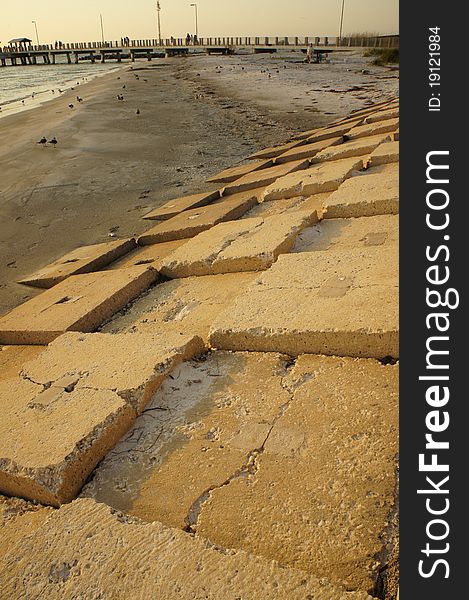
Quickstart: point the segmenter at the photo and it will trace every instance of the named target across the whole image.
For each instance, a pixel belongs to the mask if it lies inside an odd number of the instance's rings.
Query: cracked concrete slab
[[[261,196],[259,201],[264,202],[295,197],[302,195],[307,196],[320,193],[331,192],[337,189],[341,183],[355,171],[363,168],[363,157],[354,157],[341,160],[314,165],[307,169],[292,173],[279,178],[273,183],[266,187]]]
[[[246,175],[238,179],[231,183],[227,184],[224,190],[224,196],[228,196],[234,194],[268,186],[277,179],[293,172],[305,169],[309,166],[309,159],[296,160],[257,171]]]
[[[208,179],[207,182],[224,183],[229,183],[249,173],[273,166],[273,161],[268,159],[269,160],[258,160],[226,169]]]
[[[271,216],[298,211],[308,211],[311,213],[316,212],[318,217],[322,216],[322,212],[323,202],[330,196],[331,192],[326,192],[315,194],[309,197],[301,196],[276,200],[275,202],[262,202],[240,218],[243,219],[258,217],[265,218]]]
[[[394,163],[399,161],[399,142],[397,137],[397,140],[382,144],[373,151],[370,156],[370,165],[373,166],[384,164]]]
[[[306,140],[311,143],[321,141],[327,139],[345,135],[355,126],[362,122],[362,118],[358,117],[356,119],[352,119],[345,122],[323,128],[310,130],[302,133],[295,137],[300,140]]]
[[[248,160],[263,160],[275,158],[286,151],[301,145],[305,142],[299,139],[295,139],[295,140],[279,145],[267,148],[265,148],[254,153],[248,157]]]
[[[218,315],[229,306],[238,295],[244,293],[251,282],[256,278],[257,273],[237,273],[203,276],[174,280],[162,283],[154,287],[125,311],[117,315],[103,327],[101,331],[115,333],[129,331],[135,331],[166,334],[171,332],[196,335],[207,341],[210,327]]]
[[[171,241],[193,237],[199,233],[208,229],[221,222],[236,219],[257,204],[257,196],[255,192],[247,191],[233,196],[210,205],[185,211],[169,219],[158,224],[140,236],[138,240],[138,245],[145,245]]]
[[[42,288],[49,288],[57,284],[72,275],[87,273],[99,270],[108,265],[122,256],[128,253],[136,247],[136,242],[134,238],[118,240],[89,246],[80,247],[73,250],[52,263],[29,276],[19,281],[19,283]]]
[[[8,551],[0,565],[0,580],[6,596],[12,598],[45,596],[51,600],[75,600],[79,597],[88,598],[163,598],[167,600],[191,600],[202,597],[208,600],[235,598],[255,599],[260,589],[265,596],[274,600],[303,600],[309,597],[318,600],[371,600],[370,596],[362,592],[349,593],[327,581],[294,569],[285,569],[276,562],[249,555],[245,552],[220,549],[207,542],[157,523],[147,524],[121,514],[91,500],[78,500],[51,513],[35,531],[21,539]]]
[[[116,271],[108,271],[72,276],[48,290],[17,307],[0,319],[0,344],[20,344],[45,345],[66,331],[75,331],[88,332],[92,331],[148,288],[159,277],[156,270],[146,267],[135,267]]]
[[[393,119],[382,120],[375,122],[362,125],[355,127],[348,132],[347,137],[351,140],[356,140],[361,138],[395,131],[399,126],[399,118],[391,118]]]
[[[305,144],[291,149],[281,154],[275,158],[275,164],[287,163],[294,160],[311,159],[320,151],[330,146],[340,145],[344,140],[344,136],[336,136],[338,137],[328,138],[324,140]]]
[[[221,190],[218,189],[207,192],[182,197],[171,200],[147,213],[143,218],[151,220],[165,220],[175,216],[184,211],[207,205],[221,197]]]
[[[291,252],[308,252],[332,250],[332,251],[381,246],[397,248],[399,237],[399,217],[394,215],[381,215],[379,216],[349,219],[326,219],[315,225],[302,230],[297,237]]]
[[[281,255],[271,268],[259,276],[242,296],[238,297],[226,311],[220,314],[211,328],[209,339],[214,348],[240,351],[275,351],[295,356],[305,353],[378,358],[398,356],[398,253],[395,247],[368,247],[339,251],[332,250]],[[292,297],[296,299],[290,311]]]
[[[12,346],[0,346],[0,382],[9,379],[17,377],[25,363],[37,357],[44,350],[44,346],[23,346],[16,345]]]
[[[389,109],[385,110],[381,110],[370,115],[365,118],[364,121],[365,124],[370,124],[391,119],[398,118],[399,116],[399,107]]]
[[[324,218],[343,218],[372,216],[383,214],[399,214],[399,172],[398,163],[391,165],[384,165],[386,170],[379,172],[366,172],[362,175],[349,178],[323,203],[324,213]]]
[[[351,139],[337,146],[333,146],[325,149],[317,153],[313,159],[311,160],[312,164],[320,163],[324,161],[334,161],[346,158],[368,155],[381,144],[391,140],[391,135],[383,133],[383,134],[367,137],[360,137],[357,139]]]
[[[149,401],[152,395],[175,366],[181,362],[203,352],[205,348],[202,339],[189,333],[185,334],[166,332],[164,336],[145,333],[133,333],[119,334],[99,333],[83,334],[70,332],[61,336],[54,341],[35,359],[25,365],[22,371],[22,377],[48,388],[66,380],[73,381],[73,389],[87,388],[112,390],[132,406],[138,415]]]
[[[128,429],[135,418],[135,413],[131,406],[111,390],[81,389],[69,391],[58,385],[47,389],[26,379],[17,378],[0,383],[0,401],[3,416],[0,428],[0,492],[56,506],[74,498],[92,470]],[[11,402],[13,396],[16,402]]]
[[[128,255],[110,265],[109,269],[119,269],[142,265],[149,265],[159,271],[163,259],[188,241],[185,239],[176,240],[154,244],[143,247],[139,247]]]
[[[350,590],[373,591],[381,569],[386,566],[386,545],[390,516],[395,509],[395,463],[398,450],[398,366],[382,365],[374,360],[313,356],[301,356],[289,375],[283,379],[283,388],[291,394],[290,402],[272,429],[261,453],[256,456],[257,467],[245,476],[232,479],[230,483],[211,490],[202,506],[195,530],[197,534],[225,547],[241,548],[254,554],[276,559],[287,565],[302,569],[313,574],[326,573],[333,582]]]
[[[260,217],[222,223],[200,234],[175,251],[164,260],[161,267],[161,273],[168,277],[175,278],[235,272],[264,270],[271,266],[280,254],[290,251],[298,234],[306,227],[318,221],[316,212],[296,211],[264,218]]]

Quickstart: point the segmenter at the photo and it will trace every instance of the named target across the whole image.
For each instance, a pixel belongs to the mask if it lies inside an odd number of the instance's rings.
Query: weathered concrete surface
[[[352,139],[338,146],[334,146],[318,152],[311,162],[314,164],[324,161],[333,161],[346,158],[367,155],[371,153],[381,144],[391,140],[391,135],[383,133],[383,134],[367,137],[360,137]]]
[[[260,198],[262,202],[289,198],[301,195],[305,196],[309,196],[320,193],[335,191],[343,181],[352,174],[354,170],[360,170],[363,166],[363,157],[354,157],[339,161],[333,161],[329,163],[315,165],[304,170],[284,176],[278,179],[273,183],[266,187]]]
[[[370,165],[375,166],[383,164],[387,164],[397,162],[399,161],[399,141],[393,141],[386,143],[379,146],[371,153],[370,160]]]
[[[327,139],[345,135],[355,126],[363,121],[359,117],[355,119],[349,119],[345,122],[336,124],[328,127],[317,129],[313,129],[302,133],[295,137],[300,140],[306,140],[311,143]]]
[[[398,263],[397,248],[368,247],[335,252],[331,251],[281,255],[271,268],[260,276],[229,308],[217,318],[210,331],[210,342],[216,348],[240,351],[276,351],[295,356],[305,353],[380,358],[398,356]]]
[[[215,600],[241,598],[251,600],[258,598],[260,593],[267,598],[301,600],[309,597],[318,600],[372,600],[367,594],[362,592],[349,593],[327,582],[295,569],[284,569],[276,562],[253,556],[241,551],[221,551],[208,543],[158,523],[146,524],[127,517],[91,500],[79,500],[50,514],[43,524],[30,535],[18,540],[0,563],[0,581],[6,598],[33,598],[46,597],[52,600],[67,600],[109,598],[160,598],[166,600],[191,600],[198,599]]]
[[[134,267],[134,268],[72,276],[48,290],[19,306],[0,319],[0,344],[28,344],[45,345],[66,331],[76,331],[89,332],[93,330],[145,290],[157,279],[158,275],[154,269],[146,267]]]
[[[224,183],[229,183],[247,174],[273,165],[273,160],[259,160],[226,169],[208,179],[207,182]]]
[[[278,215],[298,211],[296,210],[305,211],[316,212],[318,216],[322,216],[322,207],[325,200],[330,196],[331,192],[326,192],[313,195],[309,197],[299,196],[277,200],[274,202],[263,202],[256,206],[243,216],[242,219],[257,217],[265,218],[269,216]]]
[[[305,142],[299,139],[294,140],[284,144],[272,147],[266,148],[256,152],[248,157],[249,160],[261,160],[272,159],[290,149],[303,144]]]
[[[175,216],[184,211],[204,206],[220,198],[221,194],[221,190],[213,190],[213,191],[196,194],[191,195],[174,199],[157,208],[146,214],[143,218],[153,220],[165,220]]]
[[[227,184],[224,191],[224,195],[230,195],[267,186],[275,181],[276,179],[299,170],[306,169],[309,165],[309,159],[302,159],[285,163],[281,165],[277,165],[248,174],[231,183]]]
[[[36,287],[45,288],[50,288],[70,276],[80,274],[96,271],[108,265],[115,260],[133,250],[137,244],[134,238],[113,241],[89,246],[80,247],[63,256],[61,258],[19,282],[25,284]]]
[[[144,408],[153,394],[172,369],[183,360],[203,351],[204,345],[201,339],[193,336],[167,335],[163,338],[144,334],[113,335],[68,333],[57,339],[37,358],[24,366],[21,376],[0,383],[0,401],[3,417],[0,433],[0,491],[48,504],[56,505],[73,499],[95,466],[130,427],[135,418]]]
[[[55,340],[34,360],[26,364],[21,372],[23,377],[47,388],[70,380],[75,390],[83,388],[112,390],[132,406],[137,414],[142,411],[157,388],[177,364],[204,351],[205,347],[201,338],[193,335],[167,332],[163,337],[146,333],[120,334],[94,333],[90,334],[66,333]]]
[[[187,242],[186,238],[162,243],[149,245],[144,247],[139,247],[133,252],[112,264],[109,268],[116,269],[127,268],[142,265],[150,265],[157,270],[159,270],[163,259],[179,247]]]
[[[228,307],[239,294],[243,294],[249,285],[256,277],[257,273],[234,273],[209,276],[194,277],[170,281],[157,285],[122,314],[118,315],[103,327],[103,331],[115,333],[125,331],[136,331],[165,334],[172,332],[196,335],[200,336],[203,340],[207,340],[210,327],[220,313]]]
[[[138,245],[145,245],[189,238],[194,236],[201,232],[211,228],[218,223],[239,218],[244,213],[257,204],[257,196],[255,192],[244,192],[210,205],[199,208],[184,211],[168,220],[158,224],[138,238]]]
[[[305,144],[291,149],[287,151],[275,158],[275,164],[280,164],[289,162],[294,160],[311,159],[320,151],[330,146],[334,146],[342,143],[344,140],[343,136],[337,136],[339,137],[328,138],[324,140]]]
[[[272,265],[280,254],[290,251],[298,234],[306,227],[318,221],[316,213],[307,211],[296,211],[291,213],[263,218],[260,217],[222,223],[200,234],[175,251],[164,260],[161,267],[161,274],[173,278],[247,271],[257,271],[266,269]]]
[[[136,415],[131,406],[111,390],[81,389],[69,391],[58,385],[45,390],[41,386],[24,379],[17,378],[0,383],[0,404],[2,408],[2,420],[0,426],[0,492],[13,496],[18,496],[56,506],[73,499],[91,471],[130,426]]]
[[[365,124],[370,124],[390,119],[399,118],[399,107],[389,109],[385,110],[381,110],[370,115],[365,118],[364,121]]]
[[[0,381],[6,380],[18,376],[24,364],[30,360],[34,359],[44,350],[44,346],[18,346],[0,346]]]
[[[384,549],[390,516],[395,507],[395,463],[398,450],[398,367],[384,366],[373,360],[310,356],[301,356],[290,374],[281,383],[291,396],[261,444],[255,439],[250,447],[252,462],[245,476],[234,477],[227,485],[220,485],[210,491],[201,508],[196,528],[197,534],[223,546],[235,547],[269,558],[275,557],[283,563],[315,574],[326,573],[332,581],[349,589],[373,590],[382,562],[377,558]],[[179,457],[182,464],[191,459],[186,454]]]
[[[399,214],[399,174],[398,165],[394,164],[392,169],[387,164],[385,172],[368,173],[350,178],[341,185],[323,204],[325,218],[343,218],[378,215],[383,214]]]
[[[355,127],[348,132],[347,137],[351,140],[355,140],[364,137],[376,135],[395,131],[399,126],[399,118],[392,118],[394,119],[389,119],[371,123]]]
[[[345,219],[326,219],[315,225],[304,229],[298,235],[292,252],[306,252],[323,251],[332,249],[333,251],[380,246],[386,246],[397,247],[399,236],[399,217],[394,215],[381,215],[372,217]]]

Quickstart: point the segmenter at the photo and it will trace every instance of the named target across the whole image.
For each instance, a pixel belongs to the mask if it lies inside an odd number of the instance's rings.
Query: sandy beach
[[[275,56],[246,54],[227,57],[194,56],[187,59],[163,59],[151,62],[141,61],[71,90],[35,109],[0,119],[2,145],[0,151],[0,315],[39,292],[32,288],[21,286],[17,281],[76,247],[143,233],[150,225],[140,218],[151,209],[172,198],[213,188],[213,184],[204,183],[208,177],[224,168],[238,163],[256,149],[287,141],[294,132],[324,125],[355,110],[396,95],[398,87],[398,72],[371,64],[357,51],[337,53],[329,64],[306,65],[300,52],[286,52]],[[36,143],[42,136],[58,138],[57,147],[42,147]],[[77,92],[84,100],[76,103]],[[123,94],[124,102],[117,99],[117,94]]]

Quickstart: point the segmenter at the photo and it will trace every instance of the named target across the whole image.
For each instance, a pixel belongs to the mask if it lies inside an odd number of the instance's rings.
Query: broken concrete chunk
[[[387,143],[382,144],[375,149],[371,154],[370,159],[370,165],[373,166],[384,164],[394,163],[399,161],[399,141],[392,141]]]
[[[399,232],[399,217],[394,215],[383,215],[371,217],[346,219],[325,219],[313,226],[303,229],[298,235],[292,252],[309,252],[331,250],[331,251],[380,246],[388,246],[397,247]]]
[[[220,190],[211,191],[173,199],[168,202],[146,214],[143,218],[151,220],[166,220],[184,211],[204,206],[220,198],[221,194]]]
[[[162,264],[161,273],[169,277],[185,277],[244,271],[255,271],[267,269],[277,258],[281,254],[289,251],[300,231],[318,220],[315,212],[297,211],[286,215],[261,218],[254,218],[228,222],[219,224],[210,230],[200,234],[167,257]]]
[[[156,270],[146,267],[134,267],[134,268],[72,276],[48,290],[19,306],[0,318],[0,344],[28,344],[45,345],[66,331],[74,331],[89,332],[93,330],[149,287],[159,277]]]
[[[399,214],[399,174],[397,163],[394,168],[386,168],[385,172],[367,173],[346,180],[323,204],[324,210],[324,218],[343,218],[369,216],[384,214]]]
[[[334,146],[342,143],[344,139],[342,135],[337,137],[329,138],[323,140],[305,144],[287,151],[275,158],[275,164],[287,163],[294,160],[311,159],[320,151],[330,146]]]
[[[101,269],[120,257],[126,254],[136,247],[136,241],[132,238],[103,243],[89,246],[80,247],[68,253],[56,261],[38,271],[30,276],[19,281],[19,283],[42,288],[50,288],[70,276],[80,274],[92,272]]]
[[[23,377],[47,387],[66,381],[72,383],[73,389],[88,388],[113,390],[122,398],[131,405],[137,414],[141,412],[166,376],[180,362],[203,352],[205,348],[202,338],[189,334],[167,332],[163,337],[149,333],[116,334],[98,333],[87,334],[75,333],[66,333],[52,342],[38,358],[26,364],[22,373]]]
[[[92,470],[129,427],[136,416],[133,408],[113,391],[82,388],[68,392],[64,388],[54,387],[44,390],[42,386],[18,378],[0,383],[0,401],[3,416],[0,427],[0,491],[11,496],[17,496],[56,506],[74,498]]]
[[[262,195],[261,200],[263,202],[294,197],[301,195],[306,196],[336,190],[343,181],[352,174],[353,170],[360,170],[363,166],[363,159],[360,157],[316,165],[304,170],[281,177],[272,184],[266,187]]]
[[[197,277],[193,277],[161,283],[153,288],[146,295],[139,299],[123,314],[118,315],[103,327],[103,331],[110,332],[136,331],[157,334],[171,333],[199,335],[203,340],[207,340],[210,327],[220,312],[226,309],[239,294],[243,294],[248,286],[256,278],[256,273],[249,272]]]
[[[146,245],[188,238],[192,237],[203,231],[209,229],[218,223],[225,221],[236,219],[257,204],[257,197],[256,192],[243,192],[245,193],[236,194],[231,197],[207,206],[182,212],[168,220],[160,223],[139,237],[138,242],[139,245]]]
[[[231,307],[217,318],[210,331],[210,343],[216,348],[240,351],[275,351],[295,356],[305,353],[378,358],[398,356],[398,268],[397,249],[390,247],[367,247],[365,248],[281,255],[275,264],[257,279],[242,296],[238,297]],[[292,306],[292,296],[296,300]]]
[[[224,191],[224,195],[229,195],[267,186],[272,183],[278,178],[293,172],[307,168],[309,165],[309,159],[296,160],[257,171],[246,175],[227,185]]]
[[[273,160],[261,160],[259,161],[253,161],[249,163],[226,169],[208,179],[209,182],[215,182],[228,183],[234,181],[247,174],[266,168],[273,166]]]
[[[391,140],[391,137],[388,133],[374,136],[352,139],[337,146],[333,146],[318,152],[311,162],[314,164],[326,161],[333,161],[346,158],[362,156],[369,154],[381,144]]]
[[[0,577],[5,597],[12,598],[48,597],[52,600],[75,600],[79,598],[160,598],[170,600],[257,598],[260,590],[265,597],[274,600],[304,600],[308,595],[316,600],[372,600],[366,592],[349,592],[299,570],[282,568],[278,563],[238,551],[221,551],[202,540],[158,523],[145,524],[91,500],[78,500],[53,512],[43,525],[30,535],[23,537],[8,553],[0,566]]]

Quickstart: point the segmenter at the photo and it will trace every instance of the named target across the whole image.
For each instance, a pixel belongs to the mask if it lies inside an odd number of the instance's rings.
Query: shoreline
[[[3,143],[0,152],[2,179],[0,186],[0,315],[40,292],[16,282],[76,247],[141,234],[152,225],[141,216],[172,198],[213,189],[206,181],[213,174],[241,162],[254,151],[286,141],[298,131],[324,125],[382,95],[390,94],[392,84],[396,89],[398,80],[387,82],[385,69],[376,67],[370,76],[358,73],[362,65],[349,66],[346,61],[328,65],[303,65],[288,56],[274,59],[260,55],[236,55],[228,58],[203,56],[187,59],[168,59],[123,66],[117,74],[114,70],[79,86],[84,101],[71,110],[67,107],[77,94],[71,89],[33,109],[3,116],[0,121]],[[35,143],[43,136],[56,136],[59,142],[56,148],[40,147]],[[123,102],[116,100],[121,92],[126,97]],[[277,69],[279,60],[283,60],[284,69]],[[338,94],[330,91],[335,88],[344,90]],[[340,89],[346,77],[351,81]],[[266,68],[273,74],[269,79]]]

